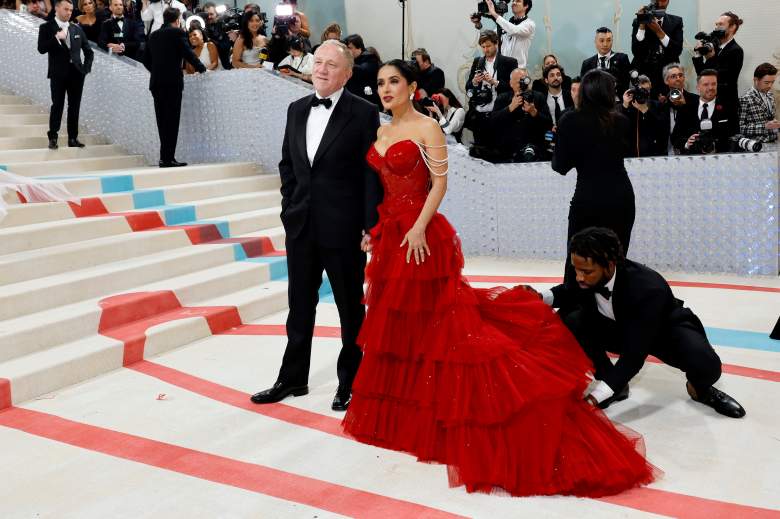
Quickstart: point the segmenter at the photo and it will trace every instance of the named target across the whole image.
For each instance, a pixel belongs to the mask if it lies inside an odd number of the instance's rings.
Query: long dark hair
[[[251,10],[243,13],[240,25],[240,32],[245,49],[252,49],[254,44],[254,36],[249,29],[249,22],[255,17],[259,17],[261,24],[257,34],[259,35],[262,28],[262,19],[257,12]]]
[[[581,81],[578,97],[578,111],[592,116],[598,119],[601,129],[607,134],[612,133],[616,114],[615,103],[615,92],[616,84],[614,76],[602,70],[594,69],[585,74]]]
[[[450,89],[445,87],[436,92],[444,96],[448,99],[450,106],[457,108],[464,108],[460,102]]]
[[[408,62],[400,59],[395,59],[388,61],[381,64],[380,69],[386,67],[393,67],[397,69],[408,84],[417,83],[418,81],[418,75],[417,73]]]

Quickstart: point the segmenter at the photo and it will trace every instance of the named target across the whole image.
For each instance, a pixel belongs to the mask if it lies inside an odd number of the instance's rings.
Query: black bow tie
[[[332,106],[333,102],[331,99],[327,98],[319,98],[315,96],[314,96],[311,101],[311,105],[312,107],[316,107],[321,105],[328,109]]]
[[[116,17],[113,19],[117,22],[123,22],[124,18],[122,17]]]
[[[612,291],[605,285],[594,289],[594,293],[602,295],[605,299],[609,300],[611,297]]]

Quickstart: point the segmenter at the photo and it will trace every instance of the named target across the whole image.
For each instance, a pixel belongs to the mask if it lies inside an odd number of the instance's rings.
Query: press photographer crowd
[[[670,0],[659,0],[639,9],[632,24],[631,55],[614,51],[613,31],[608,27],[594,28],[594,54],[583,61],[572,78],[553,53],[544,57],[542,77],[532,80],[527,63],[537,26],[530,17],[534,0],[480,1],[470,18],[480,35],[478,40],[482,55],[473,61],[465,86],[468,103],[465,109],[445,83],[445,72],[436,66],[425,48],[414,51],[411,62],[420,78],[416,95],[418,110],[438,121],[449,142],[469,144],[471,155],[493,162],[549,161],[555,148],[558,122],[578,106],[580,78],[593,69],[605,70],[615,78],[615,104],[630,119],[632,129],[630,157],[762,150],[762,144],[777,141],[779,127],[772,91],[778,68],[767,62],[754,69],[753,87],[739,96],[738,83],[745,55],[735,38],[744,20],[728,11],[715,20],[712,32],[697,32],[693,58],[694,72],[679,64],[683,49],[683,19],[669,12]],[[239,68],[269,68],[310,83],[313,64],[312,28],[295,1],[282,0],[271,18],[254,3],[239,9],[207,2],[200,6],[189,0],[76,0],[69,20],[80,27],[88,39],[107,52],[148,63],[150,37],[164,25],[165,9],[178,9],[178,26],[186,31],[189,44],[200,65],[211,71]],[[335,22],[324,29],[318,41],[333,39],[344,41],[354,56],[354,72],[346,88],[381,107],[376,91],[376,77],[382,59],[357,33],[345,37]],[[16,0],[15,8],[52,21],[56,13],[49,0]],[[184,73],[195,74],[200,67],[184,60]],[[482,30],[485,19],[495,22],[496,30]],[[695,77],[696,93],[685,88]]]

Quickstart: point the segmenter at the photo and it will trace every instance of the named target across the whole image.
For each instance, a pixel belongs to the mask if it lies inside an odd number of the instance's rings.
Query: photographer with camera
[[[367,50],[362,37],[358,34],[353,34],[345,37],[345,43],[347,47],[352,54],[354,59],[354,65],[352,69],[352,75],[346,83],[346,89],[355,95],[376,105],[381,108],[381,102],[379,98],[377,87],[377,77],[381,62],[377,55]]]
[[[729,138],[732,134],[730,130],[731,124],[727,114],[718,97],[718,72],[712,69],[702,70],[697,80],[697,88],[699,92],[699,103],[687,105],[679,110],[677,122],[672,137],[673,144],[683,154],[709,154],[717,152],[726,152],[730,150]]]
[[[706,68],[718,71],[718,97],[730,119],[732,134],[736,134],[738,130],[738,107],[739,103],[738,82],[744,60],[744,52],[742,48],[733,38],[744,21],[732,12],[726,12],[718,18],[715,24],[715,30],[708,35],[702,31],[695,36],[700,43],[694,50],[693,63],[698,74],[702,73]]]
[[[232,68],[231,59],[232,47],[239,34],[240,20],[240,14],[235,10],[231,10],[227,9],[220,15],[217,11],[216,5],[212,2],[206,2],[203,7],[204,10],[203,17],[206,23],[205,29],[205,36],[216,46],[222,67],[227,70]]]
[[[769,63],[763,63],[756,68],[754,72],[753,87],[740,98],[739,113],[739,133],[740,137],[754,140],[761,143],[775,142],[778,138],[778,129],[780,129],[780,123],[777,119],[775,101],[771,92],[777,77],[778,69]]]
[[[543,72],[543,78],[548,89],[545,98],[549,111],[552,117],[552,125],[556,126],[563,112],[574,105],[571,95],[570,89],[563,89],[563,78],[565,75],[563,68],[557,64],[553,64],[546,67]]]
[[[665,127],[660,102],[651,99],[652,83],[646,75],[638,75],[632,80],[633,86],[624,93],[621,111],[630,121],[632,128],[630,152],[626,156],[637,157],[658,156],[667,154],[668,131]]]
[[[412,53],[413,67],[417,69],[418,73],[418,91],[422,90],[425,96],[428,96],[443,89],[445,85],[445,78],[444,71],[432,64],[431,58],[425,48],[419,48]]]
[[[671,155],[675,154],[675,146],[672,138],[681,111],[687,106],[698,105],[700,96],[685,90],[686,80],[685,69],[678,63],[670,63],[664,67],[662,72],[667,93],[659,96],[659,103],[661,111],[663,139],[666,150],[664,154]]]
[[[653,85],[652,97],[656,98],[663,90],[663,82],[662,73],[664,66],[672,63],[679,62],[683,47],[684,37],[684,26],[682,18],[668,13],[669,0],[657,0],[639,10],[632,26],[632,42],[631,47],[634,58],[631,65],[641,74],[649,77]]]
[[[178,0],[142,0],[141,20],[143,21],[146,27],[146,34],[149,35],[159,29],[164,25],[163,14],[166,9],[174,8],[180,11],[180,24],[183,28],[184,24],[183,15],[187,9],[185,5]]]
[[[483,53],[483,57],[474,59],[466,83],[466,93],[469,100],[469,109],[466,119],[466,127],[472,131],[475,145],[483,145],[490,142],[492,137],[488,118],[494,107],[496,96],[511,90],[510,83],[510,76],[513,70],[517,68],[517,62],[514,58],[498,55],[498,37],[496,32],[488,30],[480,34],[479,43]]]
[[[631,68],[630,61],[626,54],[613,51],[613,34],[610,28],[605,27],[601,27],[596,30],[595,43],[597,54],[583,61],[581,69],[580,76],[583,77],[590,71],[596,69],[605,71],[611,74],[616,80],[616,89],[615,96],[616,100],[621,99],[623,94],[629,87],[629,72]]]
[[[491,17],[503,33],[500,51],[502,55],[513,58],[518,62],[518,66],[527,67],[528,54],[536,29],[535,22],[527,17],[533,5],[533,0],[511,0],[512,17],[508,20],[502,16],[508,12],[508,6],[506,1],[500,1],[495,3],[491,0],[486,0],[479,3],[477,12],[471,15],[472,22],[481,30],[481,17],[486,16]]]
[[[438,92],[430,96],[430,98],[424,98],[420,100],[419,104],[426,109],[432,118],[436,119],[446,136],[446,140],[448,144],[455,144],[461,142],[462,131],[465,121],[466,113],[461,104],[451,90],[444,88]]]
[[[494,109],[489,118],[489,123],[493,129],[494,135],[491,142],[482,147],[472,148],[471,155],[493,162],[533,162],[548,159],[545,146],[545,135],[552,127],[551,117],[543,95],[532,90],[530,78],[525,68],[518,68],[511,72],[510,81],[511,91],[500,94],[496,99]]]
[[[312,47],[309,37],[310,33],[308,26],[308,21],[304,21],[306,16],[302,13],[296,10],[296,3],[288,0],[284,0],[276,6],[275,12],[269,45],[269,56],[268,60],[277,65],[289,54],[290,42],[294,39],[299,39],[303,44],[305,53],[311,53]]]

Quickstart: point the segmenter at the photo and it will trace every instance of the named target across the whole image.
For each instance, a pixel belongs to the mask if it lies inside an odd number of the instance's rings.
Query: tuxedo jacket
[[[685,149],[686,142],[693,134],[700,133],[700,121],[698,112],[699,98],[679,110],[676,125],[672,137],[673,146],[683,154],[689,154],[692,152]],[[717,152],[726,152],[730,150],[729,139],[733,122],[729,119],[734,116],[722,106],[719,98],[710,103],[710,119],[713,124],[713,132],[715,136]],[[713,104],[715,108],[712,110]]]
[[[168,25],[150,34],[145,55],[145,66],[151,71],[149,89],[154,90],[161,88],[173,88],[183,91],[183,77],[182,64],[184,59],[199,72],[205,72],[206,68],[194,53],[187,39],[186,33],[182,29]]]
[[[705,69],[714,69],[718,71],[718,98],[722,101],[726,108],[731,110],[736,114],[738,102],[738,82],[744,60],[744,52],[741,46],[733,39],[712,58],[705,62],[703,57],[694,57],[692,60],[698,75]]]
[[[382,190],[378,175],[367,165],[366,156],[371,144],[376,140],[379,118],[377,106],[356,96],[345,89],[336,105],[331,107],[332,113],[313,161],[309,162],[307,151],[306,130],[313,94],[291,103],[288,109],[286,126],[279,169],[281,180],[282,210],[281,217],[288,239],[296,239],[307,224],[311,225],[314,238],[320,245],[333,248],[358,247],[363,232],[371,229],[377,223],[377,207],[382,198]]]
[[[631,68],[630,60],[626,54],[615,52],[607,62],[607,67],[606,71],[611,73],[616,78],[616,96],[622,100],[623,93],[629,88],[630,81],[629,76]],[[581,78],[589,71],[598,68],[598,54],[583,61],[581,69]]]
[[[537,117],[532,117],[519,107],[510,113],[509,108],[515,92],[504,92],[497,97],[493,110],[490,115],[490,123],[496,131],[496,147],[518,151],[520,146],[527,144],[533,144],[542,150],[545,140],[545,135],[552,127],[552,118],[546,100],[546,94],[534,92],[534,104],[538,112]]]
[[[618,340],[619,358],[613,368],[602,379],[612,388],[623,388],[639,372],[654,346],[664,339],[665,333],[672,326],[686,322],[705,334],[703,325],[693,312],[683,306],[683,302],[675,298],[667,281],[657,272],[641,264],[628,260],[616,268],[616,278],[611,297]],[[568,285],[559,285],[553,288],[554,307],[581,307],[585,325],[600,321],[600,316],[593,291],[580,288],[575,282]]]
[[[642,73],[650,75],[651,79],[655,75],[653,69],[660,71],[664,65],[675,62],[679,63],[683,48],[684,40],[684,26],[682,17],[667,14],[663,17],[662,28],[669,38],[669,45],[664,48],[656,34],[646,28],[644,40],[640,42],[636,37],[640,25],[635,18],[632,28],[632,53],[634,57],[633,66]],[[660,58],[654,68],[647,65],[653,62],[647,59],[660,51]]]
[[[143,22],[142,22],[124,16],[123,26],[121,30],[117,21],[112,17],[102,22],[98,41],[98,45],[104,50],[108,51],[108,44],[125,44],[125,50],[124,55],[130,58],[135,59],[139,56],[139,52],[146,40]]]
[[[672,112],[670,109],[671,103],[667,100],[660,104],[660,113],[661,125],[658,137],[659,141],[664,143],[665,151],[661,154],[666,154],[668,141],[672,136],[671,118],[675,116],[675,125],[674,129],[676,129],[679,123],[684,120],[685,114],[681,117],[681,113],[691,106],[698,106],[699,100],[699,95],[683,90],[683,94],[686,104],[676,109]],[[672,141],[673,147],[677,148],[677,143]],[[664,95],[668,96],[668,92]]]
[[[641,157],[666,155],[669,133],[669,112],[667,108],[657,101],[651,99],[647,101],[648,108],[647,112],[643,113],[631,106],[627,109],[621,104],[619,108],[624,115],[629,119],[632,129],[631,150],[630,157]]]
[[[495,77],[499,82],[496,88],[496,96],[506,92],[511,92],[510,79],[511,72],[518,67],[517,59],[505,56],[498,54],[494,63]],[[472,64],[466,83],[466,88],[467,92],[473,92],[478,88],[473,85],[472,81],[476,74],[476,70],[480,70],[485,71],[486,59],[484,56],[479,58],[475,58]]]
[[[60,30],[59,26],[55,20],[51,20],[40,25],[37,44],[38,52],[42,54],[48,54],[48,65],[47,78],[56,79],[67,77],[71,64],[80,72],[85,75],[90,72],[94,57],[94,53],[82,28],[76,24],[69,23],[68,35],[70,42],[70,48],[63,42],[57,39],[56,35]],[[82,51],[84,58],[82,62]]]
[[[766,123],[777,118],[774,100],[768,105],[758,90],[752,88],[739,99],[739,135],[763,142],[773,142],[777,140],[778,134],[777,130],[770,130],[766,129]]]

